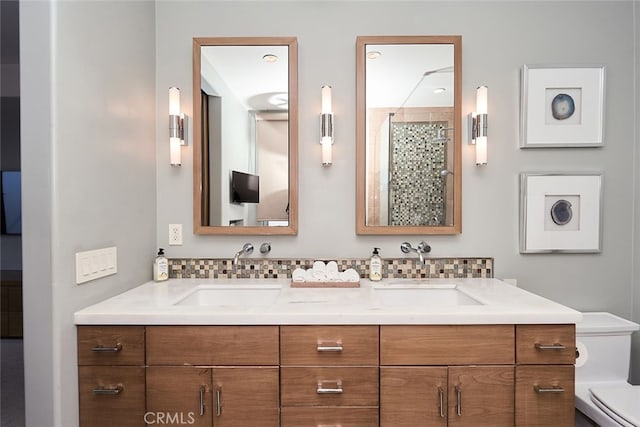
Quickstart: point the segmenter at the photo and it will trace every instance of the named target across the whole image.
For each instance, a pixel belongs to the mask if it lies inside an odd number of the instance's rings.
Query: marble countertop
[[[556,324],[577,323],[582,317],[580,312],[496,279],[386,279],[375,283],[362,279],[360,288],[291,288],[289,279],[171,279],[161,283],[148,282],[121,294],[78,311],[74,315],[74,323],[80,325],[222,325],[387,324]],[[413,293],[411,289],[426,288],[417,293]],[[462,297],[462,303],[455,302],[455,297]],[[440,295],[432,290],[445,290]]]

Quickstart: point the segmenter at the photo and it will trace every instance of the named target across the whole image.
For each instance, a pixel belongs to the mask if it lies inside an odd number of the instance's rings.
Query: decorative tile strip
[[[282,279],[291,278],[292,271],[298,267],[307,269],[312,267],[314,259],[240,259],[237,265],[233,265],[230,259],[175,259],[169,259],[170,278],[189,278],[204,279],[219,278],[234,279],[257,278],[277,278]],[[383,278],[395,279],[404,278],[412,279],[427,278],[492,278],[494,271],[494,258],[428,258],[422,266],[417,258],[401,258],[399,259],[383,259]],[[369,272],[369,259],[335,259],[341,272],[351,267],[356,270],[362,278],[368,278]],[[332,259],[321,259],[326,262]]]

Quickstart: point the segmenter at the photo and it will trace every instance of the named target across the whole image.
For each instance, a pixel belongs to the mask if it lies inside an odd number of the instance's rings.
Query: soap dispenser
[[[369,270],[369,277],[371,281],[380,281],[382,277],[382,261],[379,255],[379,248],[374,248],[373,254],[370,259]]]
[[[158,252],[153,265],[153,280],[157,282],[164,281],[169,278],[169,272],[168,259],[165,257],[163,248],[159,248]]]

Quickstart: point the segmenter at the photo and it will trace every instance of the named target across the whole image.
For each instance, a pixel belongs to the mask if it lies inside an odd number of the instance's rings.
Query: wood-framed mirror
[[[193,129],[194,177],[193,200],[194,234],[223,235],[296,235],[298,225],[298,134],[297,41],[296,37],[209,37],[193,39]]]
[[[356,198],[356,230],[358,234],[461,234],[461,139],[462,125],[461,102],[461,36],[359,36],[356,41],[356,153],[357,159]]]

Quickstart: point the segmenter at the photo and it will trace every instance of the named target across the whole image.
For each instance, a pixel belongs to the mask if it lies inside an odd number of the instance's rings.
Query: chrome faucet
[[[421,263],[425,263],[424,254],[431,252],[431,247],[425,241],[421,241],[414,249],[409,242],[403,242],[400,248],[403,253],[407,254],[411,252],[414,252],[418,254]]]
[[[245,254],[249,255],[250,254],[252,253],[254,248],[252,244],[250,243],[245,243],[240,251],[237,252],[234,256],[233,261],[233,265],[237,265],[239,257]]]

